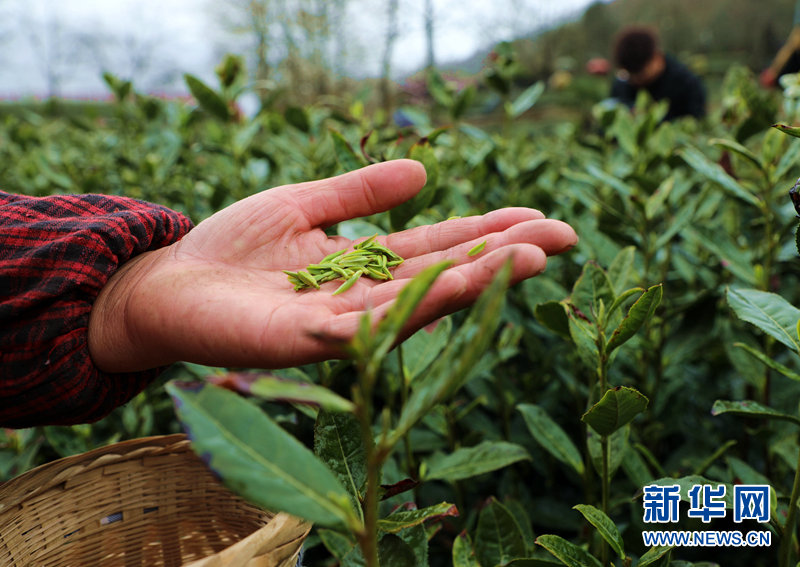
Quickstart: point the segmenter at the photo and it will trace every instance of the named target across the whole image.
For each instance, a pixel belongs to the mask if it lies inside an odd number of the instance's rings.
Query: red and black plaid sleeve
[[[97,420],[138,393],[158,374],[158,370],[125,374],[106,374],[95,367],[88,351],[87,336],[90,310],[101,289],[118,267],[137,254],[168,245],[178,240],[192,228],[191,223],[185,216],[164,207],[129,198],[92,195],[29,197],[0,192],[0,426],[19,427],[46,424],[70,424]]]

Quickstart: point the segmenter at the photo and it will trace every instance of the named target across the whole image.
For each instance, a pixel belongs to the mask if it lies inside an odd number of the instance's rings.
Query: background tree
[[[340,56],[344,49],[346,35],[341,29],[346,22],[347,0],[336,0],[330,3],[323,0],[230,0],[214,9],[222,28],[236,36],[244,38],[244,46],[254,70],[256,88],[263,101],[274,88],[277,82],[283,82],[291,86],[293,94],[300,97],[297,102],[307,101],[322,94],[329,92],[332,61]]]
[[[398,27],[398,0],[387,0],[386,8],[387,24],[387,31],[385,36],[383,53],[381,66],[382,72],[380,85],[382,105],[388,115],[391,111],[392,106],[391,83],[392,59],[395,44],[399,34]]]
[[[424,15],[424,24],[426,43],[426,68],[432,68],[436,65],[434,50],[434,11],[433,0],[425,0]]]
[[[45,85],[45,96],[50,99],[60,97],[62,82],[67,73],[74,73],[81,62],[80,44],[76,30],[69,28],[59,16],[57,8],[50,6],[42,10],[40,5],[36,5],[33,9],[24,10],[20,19],[22,33],[26,38],[34,59],[34,64],[38,69]]]
[[[111,72],[117,76],[131,80],[139,89],[150,90],[163,88],[175,82],[180,77],[180,73],[172,61],[167,59],[159,48],[168,41],[163,28],[157,24],[163,13],[153,4],[136,4],[125,16],[131,24],[123,29],[112,32],[107,30],[102,22],[98,21],[77,33],[77,40],[87,62],[92,62],[96,68],[92,71],[99,76],[103,72]]]

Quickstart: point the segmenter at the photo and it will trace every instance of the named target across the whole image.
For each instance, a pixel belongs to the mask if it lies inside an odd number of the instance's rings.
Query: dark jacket
[[[667,99],[671,102],[665,120],[671,120],[684,116],[704,117],[706,113],[706,92],[701,80],[684,65],[669,55],[665,55],[665,66],[664,71],[655,81],[643,87],[638,87],[618,78],[614,80],[611,91],[611,97],[616,99],[630,107],[634,105],[640,88],[645,89],[655,101]]]

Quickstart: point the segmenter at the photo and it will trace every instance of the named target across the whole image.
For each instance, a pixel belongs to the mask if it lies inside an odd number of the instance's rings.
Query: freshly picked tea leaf
[[[328,255],[319,262],[308,266],[305,271],[284,271],[296,291],[311,288],[320,289],[320,284],[339,279],[345,281],[332,295],[338,295],[351,288],[362,275],[377,280],[389,280],[393,279],[390,269],[400,265],[404,259],[385,246],[375,241],[377,234],[366,240],[356,244],[352,250],[341,250]]]

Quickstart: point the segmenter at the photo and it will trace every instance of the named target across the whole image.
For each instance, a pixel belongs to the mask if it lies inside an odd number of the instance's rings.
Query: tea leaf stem
[[[366,366],[359,364],[359,384],[355,386],[353,398],[356,405],[356,416],[359,422],[363,445],[365,449],[366,471],[366,484],[364,501],[362,506],[364,521],[363,531],[355,534],[365,560],[366,567],[379,567],[377,531],[378,511],[378,489],[380,466],[376,461],[376,450],[372,432],[372,415],[371,404],[373,379],[366,375],[369,371]]]
[[[404,364],[402,343],[396,347],[397,358],[401,384],[400,390],[402,407],[406,406],[409,394],[409,379]],[[407,468],[406,473],[410,478],[417,479],[418,477],[417,467],[413,452],[409,435],[405,435],[403,438]],[[415,495],[415,501],[418,501],[418,489],[415,487],[414,491]]]
[[[609,491],[609,438],[606,434],[601,437],[601,449],[602,453],[601,470],[602,479],[601,492],[601,500],[602,510],[604,514],[608,515]],[[601,544],[601,564],[608,565],[609,545],[603,540]]]
[[[605,335],[605,322],[604,318],[598,318],[598,331],[597,344],[599,356],[598,374],[600,385],[600,391],[599,395],[602,397],[608,389],[608,376],[609,356],[606,350],[607,342]],[[601,446],[601,511],[608,516],[610,483],[609,458],[609,435],[602,435],[600,440]],[[601,546],[601,561],[602,565],[608,565],[609,547],[606,541],[602,539]]]
[[[798,499],[800,496],[800,456],[798,456],[798,461],[796,467],[793,486],[788,507],[787,517],[784,526],[779,552],[779,563],[780,567],[789,567],[792,565],[791,556],[795,531],[795,522]]]

